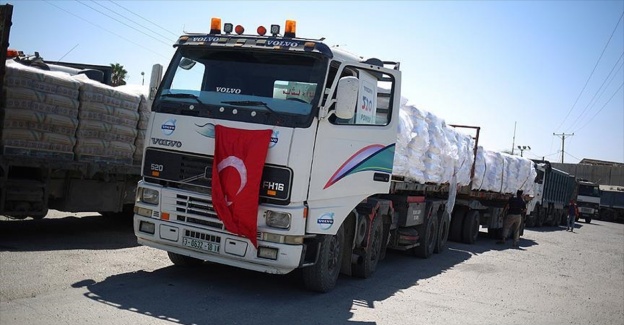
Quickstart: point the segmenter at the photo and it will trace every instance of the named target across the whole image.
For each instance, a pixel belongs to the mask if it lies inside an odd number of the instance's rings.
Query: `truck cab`
[[[601,198],[599,186],[598,184],[585,180],[579,178],[578,182],[577,195],[577,202],[579,213],[577,217],[577,221],[582,217],[587,222],[585,223],[590,223],[592,219],[596,219],[598,216],[600,205],[600,198]]]
[[[332,288],[340,271],[351,263],[352,249],[340,249],[346,244],[343,223],[364,199],[376,193],[387,193],[390,186],[396,134],[401,78],[397,63],[372,59],[366,60],[325,44],[320,40],[297,38],[295,21],[287,21],[283,36],[279,25],[257,27],[257,35],[244,34],[242,25],[222,24],[220,19],[212,19],[210,34],[183,34],[175,44],[176,51],[154,98],[144,153],[142,179],[138,185],[134,223],[138,243],[167,251],[175,265],[210,261],[267,273],[284,274],[303,266],[306,285],[312,290],[326,291]],[[215,154],[226,137],[219,134],[224,127],[238,132],[255,131],[271,133],[269,142],[250,146],[266,149],[266,158],[260,175],[247,174],[247,167],[237,159],[215,161]],[[238,192],[226,194],[227,202],[216,203],[215,176],[222,178],[225,172],[237,174],[229,179]],[[235,212],[238,203],[231,199],[250,186],[255,188],[257,195],[246,200],[258,206],[253,213]],[[247,234],[224,222],[216,210],[223,209],[223,203],[234,212],[238,227],[249,227]],[[230,135],[227,140],[242,149],[241,139]],[[255,184],[249,180],[257,176]]]

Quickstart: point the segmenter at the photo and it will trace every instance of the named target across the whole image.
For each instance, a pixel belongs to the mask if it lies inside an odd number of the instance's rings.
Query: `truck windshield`
[[[182,114],[189,114],[182,111],[171,111],[172,104],[177,107],[182,103],[193,105],[194,115],[216,117],[226,119],[271,124],[277,123],[275,118],[283,125],[301,126],[301,123],[309,122],[320,97],[327,63],[323,57],[314,54],[236,49],[212,49],[204,47],[181,47],[176,54],[162,84],[154,106],[154,111]],[[254,114],[245,114],[246,110]],[[266,116],[272,116],[273,121]]]
[[[587,185],[579,185],[578,191],[578,195],[589,196],[596,197],[600,197],[600,194],[599,189],[597,186]]]

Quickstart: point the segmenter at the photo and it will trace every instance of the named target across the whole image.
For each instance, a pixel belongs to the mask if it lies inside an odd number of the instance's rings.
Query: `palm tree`
[[[115,86],[125,85],[126,83],[124,79],[126,78],[127,70],[125,70],[123,66],[118,63],[111,63],[110,65],[113,71],[112,72],[112,85]]]

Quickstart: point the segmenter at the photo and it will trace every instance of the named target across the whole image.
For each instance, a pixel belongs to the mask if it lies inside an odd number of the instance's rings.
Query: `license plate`
[[[183,244],[188,247],[215,253],[218,253],[220,244],[197,239],[188,237],[183,237]]]

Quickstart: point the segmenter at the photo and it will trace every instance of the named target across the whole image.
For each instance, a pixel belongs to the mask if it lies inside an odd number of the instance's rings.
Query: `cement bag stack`
[[[78,125],[79,91],[80,83],[64,73],[46,71],[30,67],[11,61],[6,61],[5,86],[1,113],[2,133],[0,141],[3,153],[10,155],[23,155],[43,157],[52,157],[69,160],[74,158],[73,149],[76,142],[75,133]]]
[[[80,93],[79,123],[76,135],[77,141],[75,151],[78,161],[90,161],[131,165],[136,148],[134,144],[138,135],[137,128],[139,117],[138,108],[141,100],[139,96],[92,80],[83,76],[75,77],[81,82]]]
[[[133,164],[140,165],[143,157],[143,151],[145,144],[145,136],[148,126],[151,109],[151,102],[148,98],[149,94],[149,87],[145,86],[131,85],[124,85],[115,88],[125,92],[132,93],[139,96],[140,100],[138,108],[139,118],[137,128],[138,134],[135,141],[135,151],[133,155]]]

